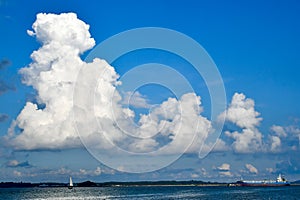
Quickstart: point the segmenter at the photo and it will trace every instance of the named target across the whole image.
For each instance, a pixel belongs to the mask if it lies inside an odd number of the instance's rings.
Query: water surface
[[[186,186],[143,186],[139,187],[99,187],[75,188],[71,190],[63,187],[53,188],[0,188],[0,199],[19,200],[19,199],[26,200],[65,200],[82,199],[91,200],[116,199],[129,200],[144,199],[148,200],[167,199],[184,199],[219,200],[231,200],[235,199],[239,200],[258,199],[267,200],[288,199],[292,200],[300,199],[300,186],[280,187],[269,187],[265,188],[261,187],[208,187]]]

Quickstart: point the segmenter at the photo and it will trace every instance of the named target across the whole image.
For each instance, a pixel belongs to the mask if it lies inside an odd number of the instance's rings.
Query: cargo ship
[[[238,181],[235,183],[229,184],[229,186],[244,186],[265,187],[270,187],[285,186],[289,186],[290,184],[280,173],[276,180],[258,180],[260,181],[252,180],[242,180]]]

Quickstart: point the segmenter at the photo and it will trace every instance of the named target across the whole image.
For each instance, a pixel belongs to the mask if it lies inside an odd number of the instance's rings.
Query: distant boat
[[[70,177],[68,187],[68,189],[72,189],[73,187],[73,183],[71,175]]]
[[[284,179],[280,173],[276,180],[261,180],[257,181],[253,180],[242,180],[235,182],[237,183],[229,184],[229,186],[247,186],[262,187],[266,187],[283,186],[289,186],[290,184],[285,178]]]

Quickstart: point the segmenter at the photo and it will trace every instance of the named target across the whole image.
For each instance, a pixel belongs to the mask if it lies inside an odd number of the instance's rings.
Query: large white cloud
[[[285,132],[284,127],[276,125],[272,125],[270,129],[272,130],[270,131],[273,131],[277,136],[282,137],[286,137],[287,135],[286,130]]]
[[[56,43],[59,46],[69,46],[75,48],[72,50],[82,53],[87,50],[93,47],[95,43],[94,39],[90,37],[89,29],[89,25],[86,24],[82,21],[77,19],[77,15],[74,13],[63,13],[59,15],[53,14],[43,14],[41,13],[37,15],[37,19],[34,23],[32,27],[33,31],[29,30],[27,31],[29,35],[36,36],[37,40],[41,42],[45,45]],[[48,56],[54,55],[52,51]],[[39,58],[44,59],[44,56]]]
[[[226,121],[231,122],[243,130],[239,131],[235,131],[231,132],[226,130],[225,135],[234,139],[232,146],[235,151],[241,153],[249,153],[259,151],[261,151],[263,146],[262,139],[262,135],[260,131],[259,131],[257,127],[262,119],[258,116],[260,115],[254,108],[255,104],[252,99],[248,98],[243,94],[235,93],[232,98],[232,100],[227,110],[222,113],[221,117],[225,115]]]
[[[237,131],[231,132],[227,131],[226,130],[225,135],[234,139],[232,146],[235,151],[239,153],[252,153],[257,152],[262,150],[263,146],[262,139],[262,135],[260,131],[258,129],[254,128],[255,129],[242,129],[242,131],[241,132]]]
[[[37,100],[39,104],[44,104],[46,108],[40,109],[36,103],[28,102],[12,125],[17,127],[21,130],[21,134],[17,135],[13,135],[14,126],[11,130],[11,144],[17,149],[46,149],[65,148],[79,146],[80,142],[74,130],[71,114],[72,108],[72,93],[77,74],[79,70],[85,63],[80,59],[79,54],[93,47],[96,42],[91,38],[88,30],[89,26],[77,19],[76,14],[70,13],[61,15],[49,14],[38,14],[35,22],[33,25],[33,31],[28,31],[29,34],[36,37],[38,41],[42,44],[41,48],[31,54],[32,62],[29,66],[19,69],[23,79],[23,83],[33,87],[38,92]]]
[[[295,140],[300,140],[300,129],[295,126],[286,126],[272,125],[270,128],[270,133],[263,135],[259,129],[259,125],[262,120],[260,113],[255,110],[255,103],[253,99],[247,98],[244,94],[240,93],[235,93],[232,98],[231,102],[226,110],[222,113],[221,113],[220,117],[225,117],[225,120],[235,125],[237,129],[235,131],[231,131],[225,130],[224,135],[234,140],[231,142],[227,140],[223,141],[224,140],[219,139],[218,143],[221,144],[223,150],[229,150],[225,148],[230,145],[233,150],[238,153],[251,153],[258,152],[271,153],[275,153],[282,152],[288,150],[297,150],[299,145],[295,145]],[[232,126],[229,127],[233,128]]]
[[[255,104],[253,100],[249,98],[246,98],[245,94],[239,93],[235,93],[232,98],[231,102],[228,108],[222,115],[226,115],[226,120],[231,122],[237,125],[238,127],[243,128],[253,128],[259,125],[262,118],[258,117],[260,115],[254,108]]]
[[[41,149],[59,149],[81,147],[81,141],[75,130],[73,114],[76,109],[76,124],[81,137],[87,145],[94,145],[104,149],[110,148],[112,143],[128,151],[139,152],[146,152],[156,150],[164,146],[169,147],[167,153],[174,153],[181,152],[192,142],[191,152],[198,151],[200,147],[200,142],[204,141],[208,134],[211,127],[210,121],[201,116],[202,109],[200,98],[193,93],[184,94],[180,99],[170,98],[161,104],[152,108],[149,114],[141,115],[137,127],[132,123],[135,115],[134,111],[123,107],[124,100],[116,88],[119,76],[113,67],[104,60],[96,58],[90,64],[81,60],[80,54],[94,46],[95,42],[88,31],[89,26],[77,18],[76,14],[70,13],[57,15],[53,14],[38,14],[33,26],[33,31],[27,31],[31,36],[35,36],[42,46],[31,54],[32,63],[20,70],[24,83],[34,88],[37,92],[37,103],[27,102],[15,121],[12,125],[9,133],[6,138],[8,143],[16,149],[28,150]],[[140,95],[136,95],[139,107],[151,107]],[[77,94],[73,94],[75,87]],[[74,106],[74,98],[76,98],[76,103]],[[90,87],[97,85],[97,88]]]

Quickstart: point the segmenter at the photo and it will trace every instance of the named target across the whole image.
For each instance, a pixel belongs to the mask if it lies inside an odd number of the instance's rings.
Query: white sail
[[[69,184],[70,187],[73,187],[73,184],[72,177],[70,177]]]
[[[71,176],[70,177],[69,182],[68,189],[72,189],[73,187],[73,182]]]

